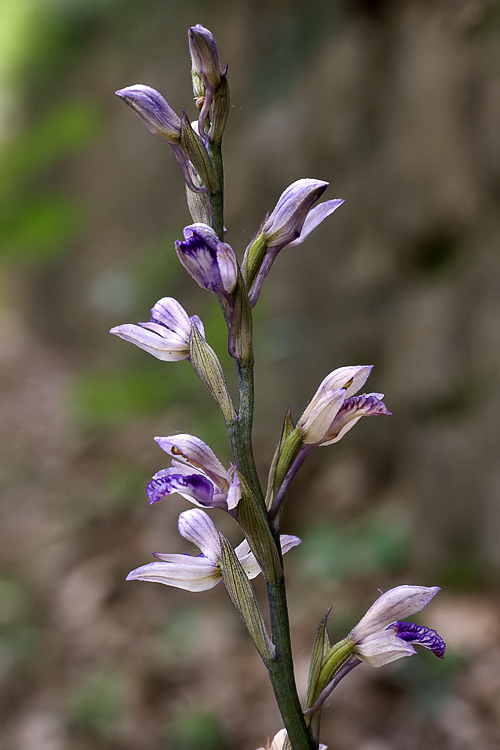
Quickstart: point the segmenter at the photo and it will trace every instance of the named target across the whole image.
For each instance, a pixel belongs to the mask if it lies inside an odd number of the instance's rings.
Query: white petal
[[[230,468],[228,473],[231,478],[229,489],[227,495],[227,509],[232,510],[237,507],[242,494],[240,481],[238,476],[236,472],[236,466]]]
[[[394,588],[384,593],[377,599],[364,616],[351,632],[351,637],[358,642],[370,635],[382,630],[395,621],[404,619],[422,610],[439,591],[440,587],[428,587],[403,585]]]
[[[329,390],[344,389],[348,398],[358,392],[365,383],[374,366],[348,366],[339,368],[330,373],[322,382],[319,387],[318,391]]]
[[[219,269],[223,286],[226,292],[231,294],[234,290],[236,286],[238,275],[238,266],[235,254],[231,247],[225,243],[219,243],[217,251],[217,262]]]
[[[179,532],[183,537],[197,546],[206,558],[216,565],[220,562],[221,556],[221,547],[219,533],[210,517],[205,512],[196,508],[185,511],[180,514],[178,521]]]
[[[164,297],[155,304],[151,311],[151,318],[164,326],[170,330],[175,332],[184,339],[189,340],[191,325],[190,320],[185,310],[175,298],[168,297]]]
[[[251,551],[247,540],[246,539],[234,549],[242,566],[250,580],[260,574],[261,570],[254,555]],[[291,535],[280,535],[280,542],[283,554],[285,554],[295,546],[301,543],[301,541],[298,537]]]
[[[355,654],[364,661],[375,667],[379,667],[403,657],[410,656],[416,652],[412,645],[406,642],[389,631],[384,630],[364,638],[355,648]]]
[[[312,208],[309,212],[305,220],[298,238],[290,243],[289,243],[288,247],[296,246],[304,242],[311,232],[340,206],[345,201],[342,199],[334,199],[332,200],[326,201]]]
[[[249,579],[253,579],[261,573],[260,567],[254,555],[251,551],[246,539],[235,548],[235,552],[239,560]]]
[[[161,555],[162,561],[149,563],[130,572],[126,580],[139,580],[151,582],[156,582],[194,592],[207,590],[215,586],[221,578],[220,568],[203,557],[193,557],[186,555]]]
[[[197,437],[187,434],[181,434],[172,436],[162,437],[156,436],[155,440],[161,448],[175,459],[189,465],[201,470],[207,474],[216,482],[222,482],[227,485],[227,471],[206,443]]]
[[[280,538],[281,549],[283,554],[285,554],[291,549],[301,543],[302,540],[298,537],[293,535],[281,535]]]
[[[166,361],[177,361],[185,359],[189,356],[189,344],[181,341],[175,334],[170,337],[161,336],[154,332],[138,325],[130,324],[124,324],[111,329],[110,333],[114,334],[127,341],[136,345],[161,360]]]
[[[303,441],[308,444],[313,445],[321,442],[327,434],[329,428],[342,406],[346,397],[346,390],[340,389],[329,391],[318,390],[298,421],[297,426]]]

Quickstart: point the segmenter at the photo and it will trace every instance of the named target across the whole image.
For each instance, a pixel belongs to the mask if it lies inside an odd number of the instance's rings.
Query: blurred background
[[[183,431],[199,435],[226,463],[230,460],[222,418],[187,363],[164,364],[107,333],[116,324],[148,320],[150,307],[163,295],[173,296],[205,322],[209,340],[231,371],[217,302],[198,288],[177,262],[172,246],[189,222],[182,178],[169,148],[156,139],[112,92],[140,82],[158,88],[178,113],[184,105],[194,120],[186,28],[199,22],[213,30],[228,70],[233,105],[225,138],[228,241],[240,256],[266,212],[290,183],[304,176],[330,181],[326,199],[343,197],[346,203],[301,246],[284,251],[272,269],[256,309],[257,405],[255,443],[259,470],[264,481],[288,402],[297,418],[325,375],[342,364],[375,364],[368,391],[383,391],[392,418],[363,420],[340,444],[317,450],[303,467],[288,499],[283,529],[304,539],[286,558],[298,683],[304,693],[313,634],[325,610],[333,605],[330,630],[333,639],[342,639],[382,590],[403,583],[442,586],[442,592],[420,617],[449,643],[444,663],[425,653],[378,670],[362,665],[339,687],[324,713],[324,740],[331,750],[493,750],[500,746],[500,257],[500,5],[494,0],[184,0],[1,0],[0,5],[0,371],[1,513],[0,540],[0,747],[5,750],[254,750],[281,727],[265,671],[222,587],[198,594],[124,580],[129,570],[152,560],[151,552],[195,552],[177,533],[177,516],[189,505],[177,495],[150,508],[143,489],[153,473],[169,463],[152,438]],[[219,512],[213,519],[236,544],[240,539],[232,520]]]

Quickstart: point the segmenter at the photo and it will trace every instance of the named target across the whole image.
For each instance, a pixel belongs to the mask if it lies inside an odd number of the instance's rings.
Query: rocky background
[[[286,559],[298,683],[304,691],[316,623],[332,604],[331,637],[341,639],[383,589],[404,583],[442,586],[442,591],[419,620],[440,631],[449,646],[444,663],[425,653],[378,670],[361,665],[339,687],[324,714],[324,740],[332,750],[494,750],[500,746],[500,255],[500,5],[494,0],[234,0],[14,0],[5,0],[0,35],[0,376],[1,514],[0,537],[0,747],[4,750],[255,750],[281,727],[264,670],[221,586],[200,595],[124,580],[129,570],[152,559],[152,551],[191,551],[177,533],[176,520],[187,505],[179,496],[149,508],[143,489],[152,474],[167,464],[152,436],[191,431],[206,440],[226,462],[229,458],[222,421],[186,362],[163,364],[106,333],[112,325],[149,319],[149,309],[160,296],[174,296],[206,323],[209,340],[223,356],[225,343],[217,305],[184,274],[172,246],[189,220],[181,177],[171,154],[114,95],[114,89],[143,82],[160,90],[173,107],[194,113],[186,28],[199,22],[213,30],[229,74],[233,107],[225,139],[228,241],[240,256],[257,226],[285,187],[302,176],[330,181],[326,198],[343,197],[346,203],[300,247],[283,252],[267,281],[257,309],[257,459],[264,480],[288,401],[297,418],[326,373],[343,364],[375,364],[368,390],[385,392],[392,418],[364,420],[338,445],[318,450],[300,472],[289,498],[283,526],[304,540]],[[214,520],[237,543],[237,529],[220,513]]]

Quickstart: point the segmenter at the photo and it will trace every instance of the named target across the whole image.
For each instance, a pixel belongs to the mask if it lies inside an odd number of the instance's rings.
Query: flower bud
[[[230,106],[229,95],[229,88],[226,76],[227,67],[221,71],[218,50],[214,38],[209,30],[199,24],[190,28],[188,34],[190,51],[192,62],[192,72],[193,90],[197,105],[201,109],[198,120],[200,136],[212,142],[220,143],[226,124]]]
[[[195,97],[200,97],[205,95],[207,84],[215,91],[221,82],[221,73],[219,57],[217,46],[214,38],[210,31],[198,23],[197,25],[189,28],[188,34],[189,46],[192,63],[193,90]]]
[[[159,92],[152,88],[141,84],[137,84],[114,92],[134,110],[147,126],[152,133],[161,137],[172,145],[180,143],[181,127],[181,121]]]

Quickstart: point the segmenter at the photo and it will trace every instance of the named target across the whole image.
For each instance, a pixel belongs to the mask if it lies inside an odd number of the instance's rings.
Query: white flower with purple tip
[[[176,436],[154,438],[160,447],[172,457],[172,467],[159,471],[147,486],[146,490],[151,504],[170,494],[177,493],[200,507],[217,507],[231,512],[235,509],[241,496],[240,482],[234,465],[227,470],[209,447],[199,438],[186,434],[174,435]]]
[[[350,366],[340,368],[331,373],[323,380],[314,396],[297,423],[297,427],[302,437],[303,442],[310,445],[327,445],[338,441],[347,433],[362,416],[375,415],[391,415],[382,401],[383,394],[378,393],[364,394],[360,396],[354,396],[366,381],[373,366]]]
[[[191,509],[180,514],[178,524],[179,534],[199,548],[201,554],[194,556],[182,554],[169,554],[155,553],[156,561],[139,567],[128,574],[127,580],[140,580],[160,583],[194,592],[212,589],[222,578],[221,564],[223,560],[219,533],[209,516],[201,509]],[[237,556],[249,579],[253,579],[262,571],[249,547],[248,543],[245,539],[235,550]],[[282,535],[280,538],[283,555],[300,542],[300,538],[289,535]]]
[[[444,658],[446,645],[436,631],[426,627],[403,621],[401,619],[415,614],[423,609],[439,591],[440,587],[427,587],[402,585],[383,593],[375,602],[351,632],[349,637],[354,643],[354,654],[362,660],[376,667],[384,665],[402,657],[417,653],[411,644],[421,645],[429,649],[440,658]]]
[[[195,325],[204,337],[204,327],[198,316],[189,317],[183,307],[173,298],[165,297],[158,301],[151,311],[151,318],[149,322],[134,324],[125,324],[112,328],[110,332],[119,337],[136,345],[161,360],[168,361],[177,361],[189,358],[189,343],[192,326]]]

